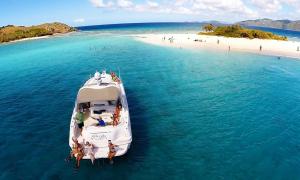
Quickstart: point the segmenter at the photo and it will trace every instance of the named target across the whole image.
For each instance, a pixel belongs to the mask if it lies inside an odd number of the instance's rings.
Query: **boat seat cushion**
[[[94,126],[98,125],[98,121],[90,117],[88,119],[84,121],[84,126],[86,127],[90,126]]]

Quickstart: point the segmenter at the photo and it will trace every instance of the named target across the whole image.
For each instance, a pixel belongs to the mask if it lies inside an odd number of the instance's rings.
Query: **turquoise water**
[[[233,179],[300,179],[300,61],[286,58],[278,59],[274,57],[242,53],[176,49],[145,44],[126,36],[97,33],[81,32],[69,36],[14,43],[0,46],[0,162],[0,179],[116,179]],[[98,160],[93,167],[89,161],[83,161],[79,170],[74,170],[74,163],[67,163],[63,160],[69,152],[68,141],[69,123],[76,95],[79,88],[95,70],[104,68],[116,70],[120,68],[127,93],[132,124],[133,142],[130,150],[126,155],[115,159],[115,163],[111,165],[105,160]]]
[[[197,33],[202,30],[203,25],[207,24],[208,23],[194,22],[164,22],[162,23],[139,23],[115,24],[101,25],[97,25],[77,27],[77,29],[85,31],[101,31],[102,33],[123,34],[127,34],[160,33]],[[298,31],[293,31],[289,30],[279,29],[260,27],[256,27],[250,26],[249,28],[253,29],[257,29],[274,33],[275,34],[282,36],[286,36],[289,40],[294,41],[300,41],[300,32]],[[223,24],[215,24],[216,26],[221,25],[225,25]]]

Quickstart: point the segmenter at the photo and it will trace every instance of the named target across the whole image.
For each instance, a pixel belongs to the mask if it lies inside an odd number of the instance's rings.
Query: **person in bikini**
[[[117,126],[119,124],[120,112],[122,110],[122,106],[120,102],[118,101],[115,111],[114,115],[113,116],[113,126]]]
[[[82,146],[80,145],[82,144],[79,144],[78,140],[73,137],[72,136],[72,140],[74,143],[72,146],[72,148],[69,155],[66,159],[66,161],[68,161],[73,157],[74,157],[77,152],[78,147]]]
[[[116,154],[116,149],[115,148],[119,146],[112,144],[111,140],[108,140],[108,145],[109,149],[108,158],[109,159],[111,164],[113,163],[113,158]]]
[[[116,112],[115,114],[114,112],[113,117],[113,126],[117,126],[118,124],[118,118],[119,118]]]
[[[80,146],[80,148],[79,146],[75,152],[76,154],[73,155],[76,157],[76,168],[79,168],[80,166],[80,162],[84,156],[84,151],[82,146]]]
[[[72,145],[72,149],[69,155],[66,159],[67,163],[68,162],[72,159],[71,158],[75,157],[76,159],[76,165],[75,163],[76,168],[79,168],[80,164],[80,161],[83,157],[84,156],[83,149],[82,145],[78,142],[78,140],[73,137],[72,140],[75,143]]]
[[[90,156],[92,164],[94,165],[95,156],[94,155],[94,151],[93,153],[94,149],[94,145],[90,143],[87,141],[85,145],[86,154]]]

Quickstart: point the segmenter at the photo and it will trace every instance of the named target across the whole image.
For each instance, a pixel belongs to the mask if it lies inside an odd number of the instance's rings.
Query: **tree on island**
[[[0,28],[0,43],[7,42],[20,39],[27,38],[37,37],[49,35],[52,35],[56,33],[66,33],[74,31],[76,31],[76,29],[65,24],[56,22],[54,23],[46,23],[39,25],[26,27],[24,26],[19,26],[9,25],[1,27]]]
[[[224,26],[212,27],[210,24],[203,27],[203,29],[207,32],[200,32],[199,34],[207,35],[220,36],[229,37],[240,38],[244,38],[255,39],[253,38],[262,39],[267,39],[282,40],[286,41],[288,37],[276,35],[270,32],[262,31],[261,30],[249,29],[241,26],[237,24],[226,26]]]
[[[215,28],[216,27],[212,24],[208,24],[204,26],[203,25],[203,29],[207,32],[210,32],[214,30]]]

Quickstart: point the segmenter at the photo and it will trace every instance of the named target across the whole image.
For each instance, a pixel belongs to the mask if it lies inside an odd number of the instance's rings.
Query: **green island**
[[[47,23],[39,25],[26,27],[24,26],[19,26],[9,25],[1,27],[0,28],[0,43],[8,42],[16,40],[21,40],[19,39],[38,37],[45,36],[57,34],[61,34],[76,31],[76,29],[65,24],[57,22],[53,22],[55,23]]]
[[[198,34],[205,35],[221,36],[228,37],[240,38],[244,38],[255,39],[253,38],[262,39],[267,39],[280,40],[287,41],[287,37],[283,36],[279,36],[274,34],[270,32],[266,32],[264,31],[251,29],[245,28],[239,25],[221,26],[215,27],[215,26],[211,24],[208,24],[204,26],[203,27],[204,32],[201,32]]]

